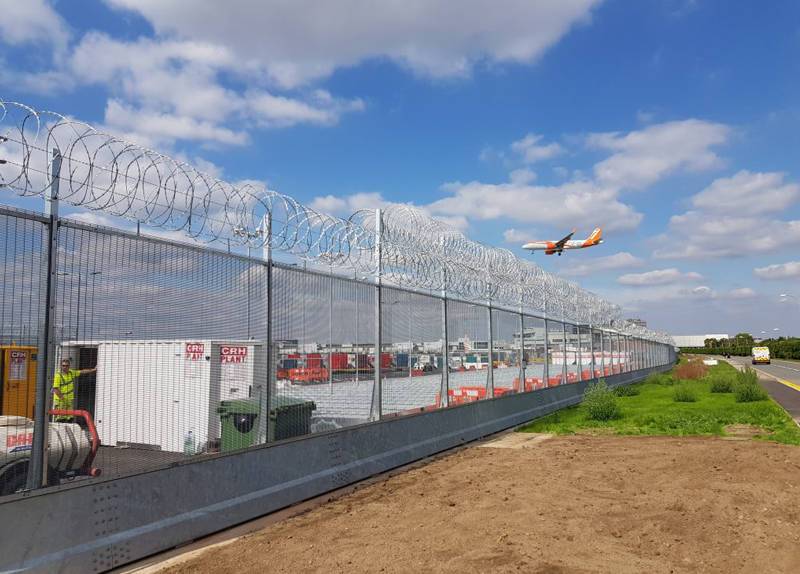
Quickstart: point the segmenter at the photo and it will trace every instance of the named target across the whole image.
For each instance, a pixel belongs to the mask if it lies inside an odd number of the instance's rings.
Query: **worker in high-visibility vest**
[[[71,368],[71,361],[68,357],[61,360],[60,369],[55,375],[52,388],[53,396],[53,409],[73,410],[75,407],[76,379],[81,375],[96,372],[96,368],[77,370]]]

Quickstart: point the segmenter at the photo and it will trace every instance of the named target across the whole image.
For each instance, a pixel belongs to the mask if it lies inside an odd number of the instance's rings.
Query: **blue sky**
[[[545,268],[576,280],[659,328],[673,333],[763,331],[800,334],[800,175],[795,160],[800,136],[800,5],[793,1],[655,0],[428,1],[386,2],[293,2],[197,1],[190,12],[179,0],[84,0],[65,2],[0,0],[0,97],[71,115],[166,153],[182,155],[228,180],[255,179],[320,209],[342,215],[386,202],[411,202],[455,224],[473,238],[530,257],[518,247],[526,238],[558,238],[575,226],[581,236],[602,225],[607,241],[599,247],[558,257],[532,256]]]

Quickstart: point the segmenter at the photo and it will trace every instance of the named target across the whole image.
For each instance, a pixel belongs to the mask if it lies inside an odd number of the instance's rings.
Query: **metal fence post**
[[[376,209],[375,216],[375,283],[376,287],[375,308],[375,349],[374,374],[373,397],[371,411],[371,420],[380,420],[382,416],[382,383],[381,374],[382,352],[382,291],[381,284],[382,262],[381,240],[382,230],[382,215],[380,209]]]
[[[601,363],[601,377],[605,377],[605,331],[602,329],[600,329],[600,341]]]
[[[488,362],[487,385],[487,397],[494,397],[494,387],[493,364],[493,351],[494,347],[493,334],[493,314],[491,304],[491,302],[488,302],[487,310],[488,326]]]
[[[545,389],[549,386],[549,331],[547,313],[547,304],[545,299],[544,308],[544,354],[543,377],[543,385]]]
[[[46,461],[49,444],[48,411],[51,399],[51,382],[55,373],[55,338],[54,325],[56,305],[59,211],[59,182],[62,157],[58,149],[53,149],[51,168],[51,181],[47,191],[45,210],[49,217],[46,292],[46,301],[43,326],[40,338],[39,363],[43,368],[38,369],[34,410],[34,434],[26,487],[30,489],[40,488],[48,482]]]
[[[272,226],[271,211],[263,217],[260,229],[264,244],[262,255],[266,265],[266,327],[265,340],[263,344],[265,352],[266,387],[259,394],[259,419],[258,440],[262,443],[270,441],[269,432],[269,417],[272,401],[275,394],[276,386],[275,374],[277,353],[272,341],[272,315],[274,286],[273,277],[273,267],[271,243],[272,235]]]
[[[524,341],[525,337],[524,328],[524,315],[521,308],[519,316],[520,338],[519,372],[520,392],[525,392],[525,371],[526,367],[525,354],[525,346]]]
[[[334,284],[332,266],[330,270],[329,289],[329,326],[328,357],[328,374],[329,394],[333,395],[333,368],[332,364],[333,330],[333,298]]]
[[[588,325],[590,349],[590,368],[591,370],[589,379],[595,378],[595,373],[596,369],[595,365],[594,344],[593,329],[591,323]]]
[[[567,339],[566,320],[564,316],[563,309],[562,305],[562,333],[563,331],[562,340],[563,357],[562,380],[562,384],[566,384],[568,381],[567,353]]]
[[[440,406],[445,407],[449,406],[449,398],[448,394],[449,388],[449,351],[448,328],[448,317],[446,285],[446,273],[445,271],[442,292],[442,322],[443,344],[443,366],[440,390]]]
[[[582,327],[580,323],[576,322],[575,326],[576,344],[576,350],[575,355],[577,374],[577,380],[580,381],[584,380],[583,377],[583,361],[582,336]]]

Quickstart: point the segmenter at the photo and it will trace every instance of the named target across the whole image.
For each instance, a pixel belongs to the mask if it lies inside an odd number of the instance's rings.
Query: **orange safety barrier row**
[[[551,377],[548,378],[548,387],[554,387],[560,385],[562,380],[562,375],[559,374],[559,375]]]
[[[524,385],[524,391],[528,392],[545,388],[542,379],[535,377],[526,377]],[[520,391],[520,382],[518,377],[513,379],[513,389],[516,393]]]
[[[293,382],[323,382],[328,380],[328,369],[324,368],[300,368],[288,369],[287,378]]]

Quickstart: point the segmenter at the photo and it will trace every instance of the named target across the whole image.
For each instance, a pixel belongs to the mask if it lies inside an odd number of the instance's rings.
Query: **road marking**
[[[767,376],[782,384],[799,392],[800,392],[800,385],[780,378],[770,373],[761,370],[756,368],[754,368],[755,371],[762,374]]]
[[[800,372],[800,369],[795,368],[791,367],[787,367],[787,366],[775,363],[773,366],[797,372]]]

